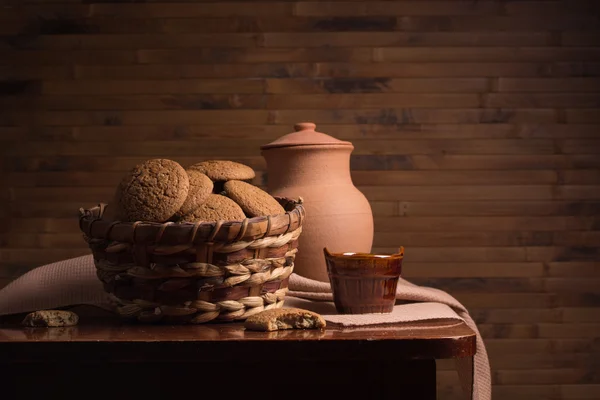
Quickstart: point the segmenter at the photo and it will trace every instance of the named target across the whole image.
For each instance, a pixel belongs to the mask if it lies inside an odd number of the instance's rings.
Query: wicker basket
[[[301,200],[277,198],[287,212],[281,215],[251,218],[240,221],[220,221],[213,223],[164,223],[111,221],[102,218],[106,205],[102,204],[91,209],[80,209],[80,228],[92,252],[98,276],[113,301],[116,312],[124,318],[145,322],[205,323],[211,321],[240,321],[263,310],[282,306],[287,289],[288,279],[293,270],[295,255],[305,213]]]

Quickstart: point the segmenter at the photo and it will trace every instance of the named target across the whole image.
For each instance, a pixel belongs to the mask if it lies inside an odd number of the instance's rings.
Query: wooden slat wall
[[[316,121],[320,131],[354,142],[353,180],[371,201],[375,215],[375,251],[387,251],[403,244],[407,250],[405,275],[416,282],[445,289],[462,301],[476,318],[489,348],[496,399],[600,399],[599,345],[600,319],[600,7],[599,1],[442,0],[438,1],[178,1],[3,0],[0,15],[0,146],[2,178],[0,197],[0,285],[43,263],[88,253],[77,229],[77,208],[108,200],[122,173],[146,158],[167,157],[185,164],[216,157],[246,162],[260,172],[256,183],[263,186],[265,164],[258,147],[290,131],[295,121]],[[440,362],[439,392],[442,399],[460,399],[460,391],[452,363]]]

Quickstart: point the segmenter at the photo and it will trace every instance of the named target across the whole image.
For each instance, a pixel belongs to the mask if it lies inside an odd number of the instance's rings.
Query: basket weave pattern
[[[220,221],[213,223],[165,223],[108,221],[102,218],[105,205],[86,210],[80,208],[80,229],[93,254],[98,276],[114,303],[115,311],[124,318],[147,322],[162,321],[192,323],[243,320],[254,314],[267,309],[283,306],[289,276],[293,272],[295,256],[305,214],[301,201],[279,198],[287,213],[281,215],[246,219],[240,222]]]

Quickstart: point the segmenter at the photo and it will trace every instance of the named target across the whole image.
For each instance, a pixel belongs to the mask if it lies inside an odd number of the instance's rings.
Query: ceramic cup
[[[345,253],[330,253],[327,248],[323,248],[330,283],[336,309],[340,314],[390,313],[393,309],[395,302],[396,290],[401,271],[404,250],[402,246],[397,254]]]

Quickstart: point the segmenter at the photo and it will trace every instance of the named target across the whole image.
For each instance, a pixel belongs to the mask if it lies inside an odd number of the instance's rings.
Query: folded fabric
[[[448,320],[465,321],[454,310],[445,304],[433,302],[425,302],[404,304],[396,305],[390,314],[338,314],[336,310],[333,302],[316,301],[289,296],[286,296],[284,307],[307,309],[319,313],[326,321],[343,327],[347,327],[369,325],[378,325],[394,323],[435,320]]]
[[[44,309],[57,308],[83,304],[108,308],[109,301],[107,293],[103,289],[101,282],[96,275],[96,269],[91,255],[79,257],[60,261],[35,268],[16,279],[0,290],[0,316],[5,315],[24,313]]]
[[[371,325],[385,323],[395,323],[442,318],[460,318],[476,333],[476,355],[471,358],[461,358],[456,360],[457,369],[462,386],[469,399],[476,400],[491,400],[491,375],[489,361],[484,343],[475,323],[464,306],[448,293],[438,289],[415,285],[400,277],[396,294],[397,301],[407,301],[415,303],[397,305],[391,314],[336,315],[332,302],[333,298],[329,283],[312,280],[292,273],[289,283],[289,290],[286,301],[286,306],[294,304],[313,311],[319,309],[325,320],[347,326]],[[318,302],[328,302],[330,306],[323,311],[323,305]],[[302,303],[295,302],[294,298],[305,299]]]

